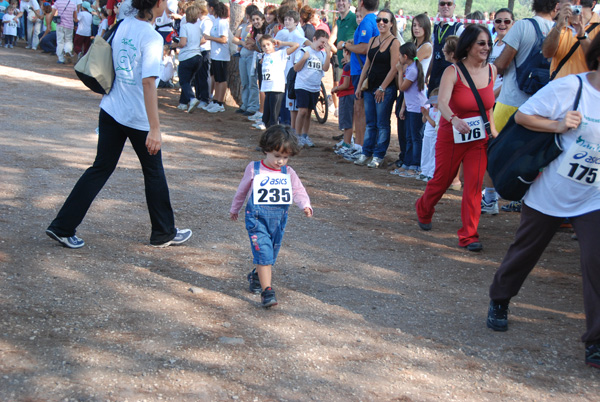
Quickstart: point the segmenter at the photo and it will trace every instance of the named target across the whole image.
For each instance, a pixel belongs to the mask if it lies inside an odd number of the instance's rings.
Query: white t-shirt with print
[[[311,46],[307,46],[295,54],[294,64],[301,60],[305,53],[309,53],[309,57],[305,62],[303,67],[297,74],[295,84],[295,89],[300,89],[315,93],[320,91],[320,87],[321,81],[324,75],[323,67],[326,57],[325,51],[315,51]]]
[[[211,44],[211,60],[224,61],[230,61],[229,42],[223,44],[213,41]],[[227,19],[223,19],[217,18],[213,25],[211,29],[210,36],[217,38],[224,36],[229,40],[229,24]]]
[[[144,101],[142,79],[149,77],[159,77],[163,53],[163,38],[153,27],[150,23],[138,20],[134,17],[127,17],[120,25],[112,42],[112,53],[115,72],[115,78],[111,92],[103,97],[99,106],[119,123],[125,126],[140,130],[146,131],[150,129]]]
[[[201,53],[200,46],[201,34],[200,25],[201,23],[199,19],[195,24],[187,23],[183,24],[180,29],[179,36],[187,38],[186,46],[180,49],[179,57],[179,61],[183,61],[191,58]]]
[[[560,136],[563,152],[549,164],[531,186],[524,198],[527,205],[547,215],[559,217],[574,217],[600,209],[600,158],[595,159],[600,155],[600,118],[597,107],[600,103],[600,92],[593,87],[587,79],[588,72],[579,75],[583,81],[583,87],[578,109],[583,115],[582,122],[578,129],[568,131]],[[562,120],[568,111],[572,110],[579,82],[574,74],[550,82],[519,108],[522,113],[529,115],[537,115],[554,120]],[[580,180],[574,180],[558,173],[561,167],[566,167],[568,171],[573,169],[572,177],[576,179],[581,176]],[[577,151],[577,157],[573,158],[568,157],[572,151]],[[586,165],[588,169],[572,166],[580,163]]]
[[[18,22],[14,20],[15,16],[16,15],[11,15],[7,13],[3,17],[2,21],[4,25],[4,34],[7,35],[16,36],[17,34],[17,28]]]
[[[536,32],[532,22],[526,19],[517,21],[503,39],[504,43],[517,51],[515,58],[509,65],[504,74],[503,79],[503,85],[497,101],[508,106],[518,107],[522,105],[530,96],[519,89],[516,79],[516,72],[515,61],[517,66],[521,66],[528,56],[536,40]],[[553,26],[554,22],[535,15],[534,19],[538,22],[541,32],[545,36],[549,33]]]
[[[88,37],[91,36],[92,16],[87,10],[83,10],[76,15],[79,21],[78,24],[76,34],[80,36],[84,36]]]
[[[287,62],[288,57],[286,49],[281,49],[269,54],[265,53],[262,60],[262,77],[261,92],[279,92],[283,93],[285,90],[286,80],[286,76],[284,72],[284,68]]]

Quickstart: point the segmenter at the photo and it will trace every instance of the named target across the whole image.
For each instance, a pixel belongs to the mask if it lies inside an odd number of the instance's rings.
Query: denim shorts
[[[245,219],[246,228],[248,232],[253,258],[253,264],[260,265],[271,265],[275,264],[281,245],[288,217],[288,210],[287,206],[263,206],[257,207],[253,205],[249,208],[246,208]]]
[[[354,95],[348,95],[346,96],[339,97],[339,104],[338,113],[339,129],[342,130],[348,129],[352,129],[353,125],[354,103]]]

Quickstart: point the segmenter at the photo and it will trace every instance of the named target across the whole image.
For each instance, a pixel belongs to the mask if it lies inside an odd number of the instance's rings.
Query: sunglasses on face
[[[446,6],[450,7],[455,3],[451,2],[447,2],[441,1],[443,2],[439,2],[439,6],[442,7]]]
[[[479,41],[475,43],[478,44],[476,45],[483,47],[487,45],[489,48],[493,47],[493,42],[491,41]]]
[[[505,25],[509,25],[513,22],[512,21],[511,19],[496,19],[493,21],[497,24],[501,24],[504,23]]]
[[[391,21],[387,18],[383,18],[377,17],[376,19],[376,23],[383,22],[385,24],[387,24]]]

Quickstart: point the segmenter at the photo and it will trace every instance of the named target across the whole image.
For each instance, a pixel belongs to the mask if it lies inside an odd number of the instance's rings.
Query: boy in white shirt
[[[262,82],[260,91],[265,93],[265,97],[264,110],[261,122],[254,123],[253,127],[263,130],[273,125],[277,124],[282,101],[284,97],[286,78],[284,71],[284,67],[290,54],[297,50],[299,46],[297,43],[289,42],[281,42],[272,38],[270,35],[263,35],[260,39],[260,45],[264,53],[262,61]],[[275,50],[275,46],[284,47],[289,46],[285,49]]]
[[[311,42],[304,36],[304,32],[300,26],[299,27],[300,16],[298,12],[294,10],[290,10],[284,13],[284,28],[279,31],[276,36],[275,39],[282,41],[297,43],[299,45],[310,46]],[[296,100],[287,97],[287,87],[285,93],[286,93],[284,106],[290,113],[290,124],[294,133],[297,114]],[[285,69],[285,76],[287,77],[289,70],[293,67],[296,53],[299,51],[297,49],[295,53],[290,54]]]
[[[310,117],[312,111],[316,105],[320,90],[321,81],[324,75],[324,72],[329,70],[330,64],[330,58],[326,56],[331,52],[328,42],[329,34],[323,30],[316,30],[312,44],[303,48],[296,54],[294,68],[297,74],[295,85],[297,113],[295,125],[296,131],[299,137],[299,144],[314,147],[314,144],[309,137],[308,133],[310,126]]]

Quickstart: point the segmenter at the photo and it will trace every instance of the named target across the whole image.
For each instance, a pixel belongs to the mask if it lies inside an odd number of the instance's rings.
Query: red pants
[[[91,42],[91,38],[88,36],[82,36],[75,34],[73,40],[73,49],[75,54],[83,53],[81,54],[84,55],[88,50],[90,46]]]
[[[439,132],[435,150],[436,165],[433,178],[428,182],[424,195],[416,201],[416,209],[418,218],[421,223],[430,223],[435,210],[435,206],[444,194],[457,174],[461,163],[463,164],[464,179],[461,211],[462,227],[458,230],[459,246],[464,247],[479,240],[477,229],[481,212],[481,190],[483,182],[483,177],[487,167],[487,140],[482,140],[461,144],[455,144],[451,133]]]

